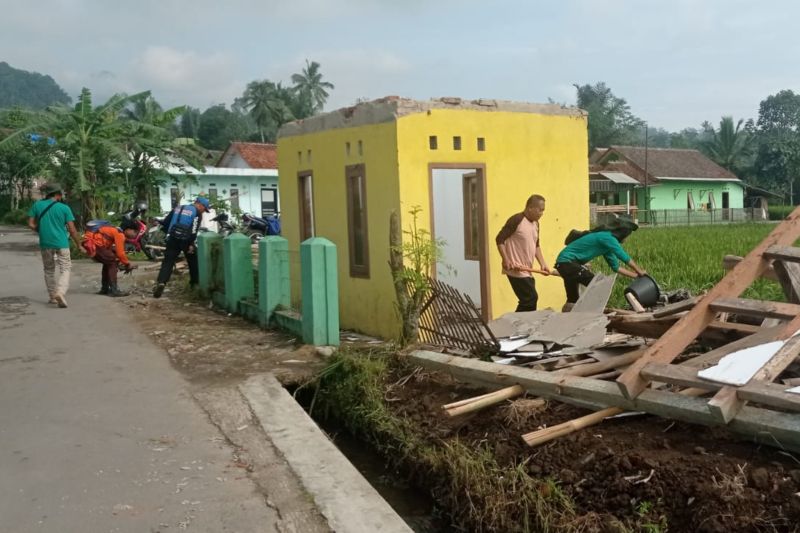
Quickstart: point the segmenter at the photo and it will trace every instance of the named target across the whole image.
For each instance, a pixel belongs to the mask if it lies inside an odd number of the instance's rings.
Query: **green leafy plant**
[[[418,221],[422,208],[415,205],[409,212],[411,219],[411,224],[408,230],[401,230],[400,217],[394,210],[390,216],[390,259],[389,264],[392,274],[397,300],[397,307],[402,321],[401,344],[413,343],[418,339],[420,313],[431,288],[430,280],[437,263],[441,259],[445,243],[443,240],[434,238],[428,230],[420,227]]]

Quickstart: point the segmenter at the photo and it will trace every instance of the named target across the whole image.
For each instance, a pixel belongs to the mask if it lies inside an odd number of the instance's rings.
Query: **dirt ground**
[[[531,408],[524,398],[451,420],[441,411],[441,405],[485,392],[459,383],[443,375],[418,372],[401,387],[392,388],[392,408],[396,414],[411,418],[423,434],[436,441],[458,438],[475,446],[488,446],[502,464],[524,463],[534,476],[555,478],[574,501],[579,512],[621,518],[647,515],[654,518],[652,531],[736,532],[741,531],[800,531],[800,457],[776,449],[743,442],[721,429],[713,429],[647,416],[626,417],[608,421],[536,448],[526,446],[519,435],[587,414],[584,410],[553,402],[545,408]],[[139,282],[134,295],[121,300],[155,341],[166,349],[173,364],[191,381],[200,385],[238,381],[253,374],[272,371],[285,383],[302,383],[325,365],[325,359],[312,347],[302,345],[297,338],[278,331],[266,331],[190,297],[177,279],[161,299],[155,300],[149,294],[151,282]],[[344,334],[358,344],[370,340]]]
[[[481,389],[468,388],[445,375],[418,373],[401,388],[392,388],[394,400],[390,404],[395,413],[413,419],[420,430],[432,440],[459,439],[473,446],[488,446],[502,465],[526,463],[526,467],[534,477],[553,477],[573,499],[580,514],[593,513],[620,518],[649,515],[655,531],[729,532],[752,531],[800,531],[800,459],[793,454],[740,441],[726,431],[677,422],[646,415],[614,419],[535,448],[528,447],[520,437],[523,433],[564,422],[589,412],[554,401],[544,408],[532,407],[529,399],[518,399],[472,414],[451,418],[442,412],[441,405],[486,392]],[[661,515],[666,519],[663,525],[658,522]]]

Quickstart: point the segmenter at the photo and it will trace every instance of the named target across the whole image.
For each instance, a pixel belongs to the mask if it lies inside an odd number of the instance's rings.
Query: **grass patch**
[[[722,267],[722,258],[728,254],[744,256],[763,240],[775,226],[763,223],[657,228],[640,228],[624,243],[624,247],[637,263],[645,269],[659,284],[664,291],[687,289],[696,294],[711,288],[724,276],[725,272]],[[744,293],[743,297],[781,301],[786,300],[778,283],[766,280],[758,280]],[[613,291],[609,305],[623,307],[627,305],[622,293],[631,280],[620,276]],[[592,263],[593,270],[607,273],[611,272],[601,257]]]
[[[305,394],[313,394],[311,412],[315,417],[330,419],[342,425],[360,439],[367,441],[399,471],[407,473],[414,484],[430,491],[432,497],[458,530],[480,532],[486,531],[525,532],[598,531],[606,520],[594,513],[579,514],[571,499],[555,479],[534,477],[530,472],[526,461],[499,464],[488,445],[471,444],[455,436],[440,438],[419,431],[419,423],[394,413],[390,407],[397,390],[411,379],[424,379],[424,374],[406,366],[391,350],[377,349],[358,351],[352,348],[344,348],[333,356],[329,364],[314,381],[303,386]],[[622,531],[629,525],[638,530],[641,524],[616,523]]]

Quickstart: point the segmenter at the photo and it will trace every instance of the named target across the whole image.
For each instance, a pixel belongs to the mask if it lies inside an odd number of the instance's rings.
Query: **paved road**
[[[273,531],[279,518],[244,472],[233,464],[230,447],[190,396],[188,384],[171,368],[164,353],[128,322],[125,306],[80,288],[80,280],[74,277],[67,310],[48,305],[39,259],[33,238],[27,231],[0,229],[0,533],[51,532],[105,532],[166,533],[174,531],[237,532]]]

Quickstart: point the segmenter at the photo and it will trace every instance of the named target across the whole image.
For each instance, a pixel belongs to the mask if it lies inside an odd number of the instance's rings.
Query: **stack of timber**
[[[444,406],[451,417],[474,411],[525,394],[591,408],[596,413],[521,436],[533,447],[629,410],[698,424],[725,426],[752,441],[800,452],[800,364],[800,248],[792,246],[800,237],[800,211],[798,207],[744,258],[725,257],[726,275],[706,294],[647,313],[633,313],[619,310],[610,312],[606,340],[627,341],[625,334],[654,339],[639,347],[612,355],[593,345],[581,364],[523,367],[475,360],[422,351],[413,352],[409,358],[427,369],[445,372],[462,381],[501,390]],[[742,293],[760,276],[779,282],[788,302],[776,302],[741,298]],[[714,348],[699,355],[692,348],[699,343]],[[748,323],[729,322],[732,316],[748,318]]]

